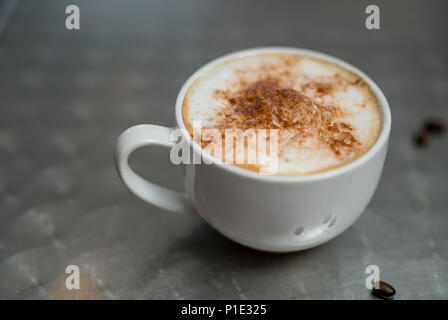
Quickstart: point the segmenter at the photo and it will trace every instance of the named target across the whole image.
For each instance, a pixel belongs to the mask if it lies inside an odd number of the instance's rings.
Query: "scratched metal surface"
[[[59,298],[138,299],[234,298],[243,299],[373,299],[364,286],[366,265],[374,264],[380,267],[382,279],[394,285],[398,292],[395,299],[448,299],[448,182],[448,162],[447,137],[433,138],[426,149],[417,149],[410,138],[426,116],[448,118],[448,72],[447,3],[443,1],[375,1],[381,8],[381,31],[367,31],[364,27],[366,1],[267,2],[205,1],[71,1],[19,1],[2,31],[0,42],[0,298],[39,299]],[[288,255],[271,255],[244,248],[221,236],[198,218],[170,214],[143,202],[130,193],[119,180],[113,166],[112,151],[114,140],[126,127],[140,123],[173,125],[175,97],[182,84],[195,69],[215,57],[238,49],[265,45],[282,45],[309,48],[335,55],[360,67],[382,87],[392,107],[393,125],[389,153],[379,187],[367,210],[352,227],[336,239],[315,249]],[[145,176],[170,187],[182,189],[181,173],[168,162],[168,152],[149,149],[138,151],[132,158],[132,167]],[[65,29],[65,6],[77,3],[81,10],[81,30],[72,32]],[[81,272],[81,289],[69,291],[65,287],[65,267],[70,264],[79,265]]]

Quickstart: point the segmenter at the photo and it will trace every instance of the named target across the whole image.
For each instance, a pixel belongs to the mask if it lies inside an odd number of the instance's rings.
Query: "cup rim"
[[[187,80],[183,85],[177,96],[175,109],[177,126],[181,129],[183,137],[193,149],[196,152],[200,153],[206,161],[214,161],[211,165],[215,165],[230,173],[245,177],[251,179],[262,181],[291,183],[315,181],[325,179],[343,174],[353,170],[361,166],[374,157],[388,140],[391,128],[391,114],[389,105],[387,100],[380,88],[370,77],[356,67],[340,59],[330,55],[316,51],[307,49],[290,47],[260,47],[240,50],[217,57],[196,70]],[[182,104],[187,91],[197,78],[211,68],[220,63],[233,58],[239,58],[255,54],[262,54],[265,53],[274,53],[297,54],[304,56],[317,58],[327,62],[333,63],[360,76],[369,86],[376,98],[382,114],[382,125],[380,133],[375,142],[365,153],[358,158],[350,162],[339,167],[316,173],[301,175],[262,175],[255,171],[244,169],[234,165],[224,163],[215,158],[207,152],[192,139],[185,126],[182,114]]]

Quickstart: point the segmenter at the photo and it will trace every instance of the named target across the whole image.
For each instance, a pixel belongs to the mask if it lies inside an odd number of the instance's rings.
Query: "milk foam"
[[[368,86],[360,77],[339,66],[315,58],[286,54],[255,54],[243,57],[231,59],[215,66],[198,78],[188,90],[183,103],[183,120],[192,135],[192,122],[200,120],[203,126],[212,127],[219,124],[219,114],[231,110],[228,100],[222,98],[216,93],[221,91],[236,94],[245,87],[261,79],[275,79],[279,81],[282,88],[293,89],[307,97],[314,103],[337,108],[343,115],[331,121],[345,122],[350,128],[350,133],[357,141],[356,147],[339,153],[322,142],[317,129],[310,135],[291,140],[279,144],[279,153],[277,174],[284,175],[295,175],[308,174],[328,170],[345,164],[359,157],[369,149],[377,139],[381,126],[381,114],[375,97]]]

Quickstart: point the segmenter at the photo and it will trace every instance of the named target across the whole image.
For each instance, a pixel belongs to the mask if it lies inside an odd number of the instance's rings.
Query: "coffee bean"
[[[414,140],[415,144],[421,147],[426,145],[428,141],[428,134],[425,132],[419,132],[414,136]]]
[[[374,284],[372,293],[376,296],[383,299],[390,299],[395,295],[396,291],[391,285],[383,281],[379,281]]]
[[[434,134],[440,134],[444,132],[444,126],[443,122],[436,119],[429,119],[431,120],[427,120],[424,124],[424,129],[427,133]]]

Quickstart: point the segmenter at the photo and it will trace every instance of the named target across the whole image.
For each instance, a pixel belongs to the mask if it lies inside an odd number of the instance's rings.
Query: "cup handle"
[[[160,208],[175,212],[182,213],[193,214],[195,211],[186,193],[172,190],[155,184],[146,180],[139,176],[129,167],[128,160],[130,154],[135,150],[141,147],[149,145],[156,145],[170,148],[174,146],[175,142],[171,141],[171,134],[174,129],[156,125],[144,124],[146,125],[137,125],[127,129],[118,138],[115,145],[115,164],[120,177],[130,190],[142,199]]]

